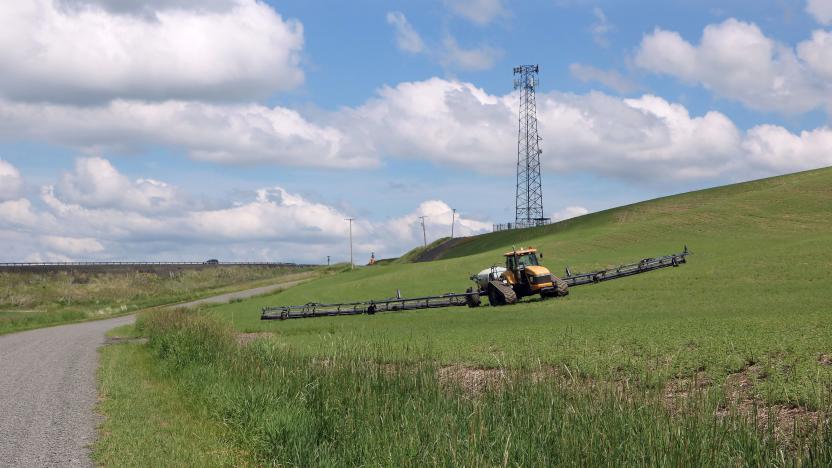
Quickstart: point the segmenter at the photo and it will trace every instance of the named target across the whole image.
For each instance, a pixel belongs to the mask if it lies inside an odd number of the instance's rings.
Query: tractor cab
[[[506,259],[506,270],[515,271],[519,269],[524,269],[529,266],[539,266],[536,249],[530,249],[532,248],[505,253],[504,255]]]
[[[543,297],[566,295],[566,283],[552,275],[548,269],[540,264],[538,259],[539,255],[538,250],[530,247],[517,249],[504,253],[506,264],[506,271],[501,273],[501,279],[511,287],[518,298],[539,294]]]
[[[533,248],[520,248],[504,254],[506,261],[506,271],[503,278],[512,286],[521,286],[525,290],[520,292],[521,295],[536,294],[540,288],[547,287],[551,287],[551,275],[548,269],[540,265],[538,259],[537,250]]]

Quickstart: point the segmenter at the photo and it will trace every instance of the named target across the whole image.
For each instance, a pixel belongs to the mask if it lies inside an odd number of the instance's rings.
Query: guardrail
[[[0,262],[0,267],[41,266],[142,266],[165,265],[208,265],[231,266],[293,266],[301,266],[306,267],[314,265],[292,263],[290,262]]]
[[[0,272],[13,273],[21,273],[25,272],[36,273],[61,272],[116,273],[143,272],[152,272],[156,273],[171,272],[181,270],[208,270],[220,267],[241,267],[275,269],[277,268],[296,269],[315,267],[320,265],[301,264],[285,262],[173,262],[79,262],[0,262]]]

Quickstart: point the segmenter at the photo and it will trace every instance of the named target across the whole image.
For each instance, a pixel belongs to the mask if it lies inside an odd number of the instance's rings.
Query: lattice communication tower
[[[544,217],[540,164],[540,138],[538,134],[538,122],[536,116],[536,105],[535,90],[538,84],[539,65],[521,65],[513,69],[514,75],[514,88],[520,90],[517,166],[516,179],[516,207],[515,226],[519,228],[548,224],[549,218]]]

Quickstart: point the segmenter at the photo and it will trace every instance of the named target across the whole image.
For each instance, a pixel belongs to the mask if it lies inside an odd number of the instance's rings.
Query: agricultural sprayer
[[[689,252],[686,245],[682,252],[653,258],[645,258],[637,262],[586,273],[573,273],[567,268],[564,277],[557,277],[539,263],[538,252],[535,248],[515,249],[504,254],[505,267],[495,266],[485,269],[469,278],[475,283],[463,293],[449,293],[440,295],[405,298],[397,291],[396,298],[328,304],[312,303],[297,305],[266,307],[262,309],[261,320],[284,320],[289,319],[349,315],[372,314],[383,312],[414,310],[460,306],[477,307],[481,305],[481,297],[487,297],[490,306],[501,306],[515,304],[525,296],[539,295],[543,299],[568,295],[570,288],[612,280],[669,267],[676,267],[685,263]]]

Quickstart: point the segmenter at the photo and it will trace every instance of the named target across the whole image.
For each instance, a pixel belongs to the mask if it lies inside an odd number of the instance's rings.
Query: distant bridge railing
[[[178,269],[197,269],[219,267],[236,267],[297,268],[310,268],[318,265],[301,264],[288,262],[222,262],[210,261],[196,262],[190,261],[172,262],[167,261],[149,262],[108,261],[104,262],[73,261],[75,262],[0,262],[0,271],[70,271],[74,270],[81,271],[87,270],[92,271],[128,271],[132,269],[154,271],[152,270],[167,271]]]
[[[123,265],[127,266],[134,265],[138,266],[151,265],[210,265],[233,266],[259,265],[276,266],[312,266],[314,265],[301,264],[286,262],[125,262],[88,262],[79,261],[75,262],[0,262],[0,267],[5,266],[100,266]]]

